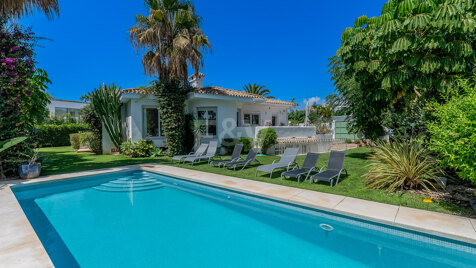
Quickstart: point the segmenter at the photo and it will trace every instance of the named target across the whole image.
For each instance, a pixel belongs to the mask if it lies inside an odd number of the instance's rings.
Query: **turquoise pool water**
[[[392,227],[230,191],[144,171],[125,172],[12,187],[24,211],[56,267],[315,267],[476,267],[476,246],[470,244]]]

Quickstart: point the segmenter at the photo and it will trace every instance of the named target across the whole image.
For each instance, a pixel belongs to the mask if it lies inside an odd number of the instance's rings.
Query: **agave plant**
[[[102,124],[106,130],[111,140],[116,148],[120,148],[124,138],[121,120],[121,112],[120,91],[120,87],[116,87],[115,84],[107,85],[103,84],[92,92],[85,96],[85,99],[90,101],[90,105],[91,109],[96,116],[100,119]]]
[[[432,156],[428,150],[424,148],[422,144],[411,139],[409,140],[399,140],[388,143],[380,143],[374,148],[374,153],[370,158],[369,172],[364,175],[369,188],[376,189],[386,189],[390,192],[397,190],[413,189],[422,188],[426,190],[430,190],[430,188],[434,188],[434,183],[438,176],[442,174],[441,170],[438,166],[436,159]]]

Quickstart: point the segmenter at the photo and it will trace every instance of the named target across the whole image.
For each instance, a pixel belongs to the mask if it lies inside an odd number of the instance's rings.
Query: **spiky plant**
[[[59,15],[59,8],[57,0],[2,0],[0,3],[0,17],[21,17],[32,13],[37,10],[40,10],[44,12],[46,16],[50,19],[55,15]]]
[[[397,190],[417,189],[420,188],[427,190],[434,188],[433,184],[437,178],[442,172],[437,163],[435,158],[420,143],[413,140],[398,140],[388,143],[380,143],[375,147],[373,155],[370,158],[369,171],[364,175],[369,188],[376,189],[386,189],[390,192]]]
[[[103,84],[98,88],[84,97],[84,99],[90,101],[90,108],[98,118],[100,118],[101,122],[109,136],[115,147],[119,149],[123,141],[123,133],[121,117],[120,87],[116,87],[115,84],[107,85]]]
[[[206,128],[205,120],[201,119],[194,119],[192,123],[192,129],[195,139],[195,146],[199,147],[198,146],[200,145],[202,136],[205,134],[205,126]]]
[[[266,86],[255,83],[254,84],[248,83],[243,86],[243,90],[246,92],[253,94],[259,95],[268,98],[273,99],[276,97],[272,96],[269,96],[270,92],[270,90],[265,88]]]
[[[191,65],[195,72],[198,73],[199,69],[203,64],[204,59],[202,51],[212,48],[208,38],[204,34],[200,27],[200,23],[201,17],[196,14],[194,6],[189,1],[183,0],[145,0],[145,4],[149,11],[148,16],[136,15],[136,25],[129,30],[132,45],[145,53],[142,58],[145,73],[150,76],[158,75],[160,81],[167,81],[173,79],[177,79],[186,82],[188,78],[188,65]]]

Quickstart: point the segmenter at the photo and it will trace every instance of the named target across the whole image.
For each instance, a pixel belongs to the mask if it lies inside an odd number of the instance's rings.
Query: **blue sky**
[[[285,100],[295,99],[301,105],[305,99],[322,98],[335,91],[327,71],[328,58],[335,54],[340,45],[340,37],[343,29],[352,25],[359,15],[378,16],[385,0],[335,1],[303,0],[293,1],[249,0],[194,0],[198,14],[204,18],[202,27],[212,43],[213,53],[206,56],[205,64],[201,71],[206,74],[204,85],[215,85],[238,90],[247,82],[265,84],[277,98]],[[147,14],[142,1],[92,0],[75,1],[59,0],[60,8],[60,17],[50,21],[40,14],[24,18],[21,23],[26,26],[33,26],[33,31],[39,36],[53,40],[41,42],[42,47],[37,49],[39,66],[47,71],[53,83],[50,87],[50,93],[54,98],[76,100],[102,83],[114,83],[124,88],[140,86],[148,83],[151,79],[143,74],[140,57],[130,44],[127,30],[135,25],[134,14]]]

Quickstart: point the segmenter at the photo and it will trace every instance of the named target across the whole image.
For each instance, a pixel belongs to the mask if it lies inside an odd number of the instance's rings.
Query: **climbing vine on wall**
[[[175,155],[184,152],[185,148],[184,144],[186,123],[185,116],[185,102],[187,94],[193,89],[189,85],[177,80],[171,80],[173,81],[161,82],[157,81],[153,82],[153,91],[157,98],[162,127],[165,133],[167,152],[170,155]]]

